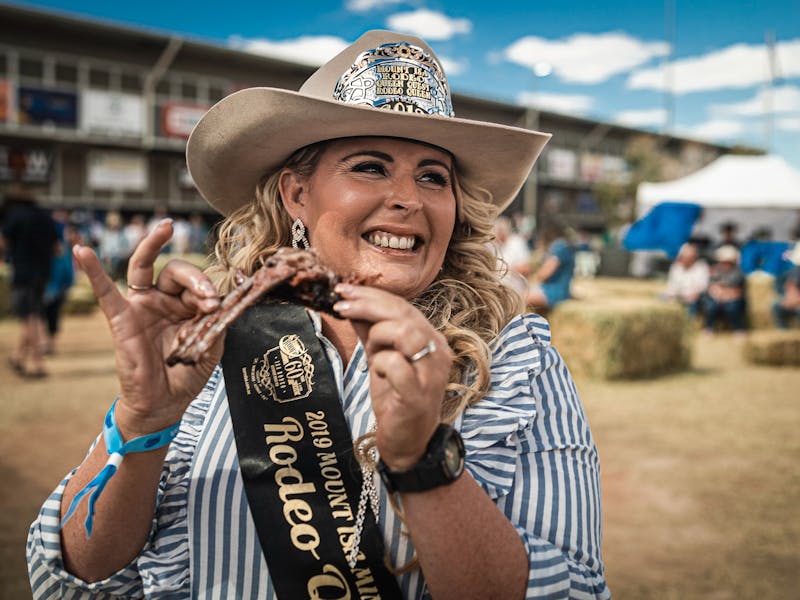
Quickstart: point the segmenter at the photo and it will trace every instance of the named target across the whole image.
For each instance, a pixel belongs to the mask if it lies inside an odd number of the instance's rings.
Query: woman
[[[596,453],[574,385],[550,342],[546,322],[532,315],[519,317],[518,297],[500,283],[490,243],[493,217],[516,195],[548,135],[453,118],[445,77],[430,47],[416,37],[370,31],[311,76],[299,93],[267,88],[246,89],[223,100],[204,116],[187,144],[187,160],[194,179],[206,199],[226,216],[216,248],[217,262],[205,275],[184,262],[171,262],[151,288],[154,258],[171,236],[171,222],[164,221],[139,245],[129,264],[127,298],[116,292],[88,248],[74,251],[108,316],[116,349],[121,393],[104,427],[117,433],[101,437],[82,465],[54,492],[32,527],[28,545],[31,579],[36,597],[101,593],[154,597],[518,598],[540,596],[608,597],[600,554],[599,473]],[[279,246],[311,246],[334,271],[366,278],[372,286],[340,285],[336,317],[277,304],[246,313],[197,366],[164,367],[178,328],[197,312],[213,311],[236,280],[236,269],[252,274]],[[119,466],[88,513],[79,491],[114,459]],[[105,447],[142,438],[154,440],[152,449],[109,459]],[[357,447],[362,477],[358,477],[351,436]],[[75,511],[59,532],[59,519]],[[83,529],[88,514],[93,536]]]

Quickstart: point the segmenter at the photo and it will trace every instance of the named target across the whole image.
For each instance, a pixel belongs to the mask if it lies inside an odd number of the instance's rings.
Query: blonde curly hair
[[[489,366],[491,353],[490,344],[509,321],[523,309],[522,301],[516,293],[501,283],[497,258],[490,246],[494,238],[493,227],[498,212],[484,190],[470,189],[459,176],[456,161],[453,187],[457,205],[456,221],[442,269],[432,284],[412,302],[446,338],[454,356],[447,392],[442,407],[442,419],[450,423],[467,407],[479,401],[488,390],[490,382]],[[266,176],[258,186],[254,200],[229,215],[218,227],[213,263],[206,271],[221,292],[225,293],[235,286],[237,271],[252,275],[279,247],[291,245],[291,218],[284,208],[278,188],[278,180],[282,168]],[[308,177],[313,173],[328,142],[322,141],[305,147],[295,152],[282,166]]]

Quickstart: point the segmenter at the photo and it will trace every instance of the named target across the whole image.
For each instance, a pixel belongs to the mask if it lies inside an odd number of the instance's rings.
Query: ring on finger
[[[144,285],[138,285],[127,282],[127,288],[132,291],[137,292],[143,292],[148,291],[154,288],[155,286],[154,284]]]
[[[433,340],[429,340],[427,344],[420,350],[407,359],[413,363],[428,355],[436,350],[436,345]]]

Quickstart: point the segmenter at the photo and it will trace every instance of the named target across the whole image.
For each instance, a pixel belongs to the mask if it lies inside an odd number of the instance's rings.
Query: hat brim
[[[437,116],[394,112],[318,98],[283,89],[259,87],[239,91],[218,102],[199,121],[188,140],[186,153],[188,169],[200,193],[216,210],[225,215],[252,201],[256,187],[264,175],[274,172],[296,150],[313,143],[330,139],[365,136],[397,137],[420,141],[446,149],[455,156],[460,176],[468,183],[490,192],[494,203],[502,210],[511,202],[524,183],[538,155],[551,136],[546,133],[487,122]]]

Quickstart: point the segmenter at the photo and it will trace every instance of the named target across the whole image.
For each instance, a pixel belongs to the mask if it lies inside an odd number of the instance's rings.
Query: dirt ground
[[[756,367],[741,359],[741,341],[723,333],[712,338],[697,336],[692,371],[645,381],[621,382],[577,380],[601,456],[604,511],[604,553],[608,582],[616,599],[783,599],[798,596],[800,520],[800,392],[800,369]],[[51,376],[44,380],[22,381],[5,364],[18,330],[12,320],[0,321],[0,473],[4,484],[0,493],[0,595],[8,600],[30,598],[23,550],[28,527],[46,496],[63,475],[81,459],[116,392],[113,357],[104,320],[99,313],[66,318],[58,354],[47,361]]]

